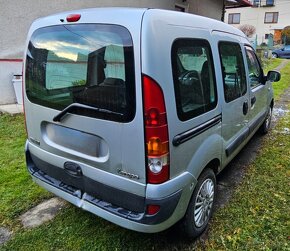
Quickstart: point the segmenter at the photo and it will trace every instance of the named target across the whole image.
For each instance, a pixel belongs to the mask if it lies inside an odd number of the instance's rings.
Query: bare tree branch
[[[240,26],[239,25],[239,29],[248,37],[252,37],[255,34],[256,30],[256,29],[253,25],[245,24]]]

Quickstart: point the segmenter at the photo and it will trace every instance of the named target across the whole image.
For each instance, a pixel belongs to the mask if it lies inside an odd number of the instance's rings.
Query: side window
[[[213,64],[213,60],[210,45],[206,40],[196,39],[178,39],[173,43],[172,50],[172,65],[177,112],[179,119],[183,121],[192,118],[215,108],[217,103],[217,98],[215,78]]]
[[[248,62],[249,78],[251,90],[261,84],[262,76],[263,76],[263,72],[261,68],[257,58],[254,52],[251,48],[248,47],[246,48],[247,64]]]
[[[245,74],[245,70],[243,61],[243,57],[240,45],[236,43],[228,42],[219,42],[219,50],[221,62],[223,79],[224,83],[224,87],[225,101],[230,102],[244,95],[247,91],[247,86]]]

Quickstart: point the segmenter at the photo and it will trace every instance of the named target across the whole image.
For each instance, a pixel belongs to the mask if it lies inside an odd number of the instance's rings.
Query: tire
[[[200,176],[190,201],[185,215],[182,221],[182,226],[185,233],[189,238],[195,238],[202,234],[206,228],[211,217],[213,212],[213,208],[215,201],[217,188],[215,175],[212,169],[205,169]]]
[[[267,134],[269,131],[271,127],[272,115],[272,109],[273,111],[272,107],[269,107],[266,118],[265,119],[263,123],[259,129],[260,133],[263,135]]]
[[[276,53],[272,53],[272,58],[278,58],[278,55]]]

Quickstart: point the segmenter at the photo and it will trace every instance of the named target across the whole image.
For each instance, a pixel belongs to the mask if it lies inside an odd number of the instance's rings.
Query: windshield
[[[76,25],[66,25],[46,27],[36,30],[33,34],[29,43],[28,48],[26,62],[26,91],[28,99],[32,102],[41,105],[59,110],[62,110],[73,103],[79,103],[101,109],[76,109],[74,113],[92,117],[123,122],[127,122],[132,120],[135,113],[135,86],[134,65],[133,44],[130,34],[126,28],[115,25],[93,24],[78,24]]]

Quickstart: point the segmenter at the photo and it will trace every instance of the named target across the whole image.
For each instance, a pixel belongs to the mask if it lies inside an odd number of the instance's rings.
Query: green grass
[[[263,68],[265,76],[269,70],[273,70],[278,66],[280,65],[283,60],[284,59],[271,59],[273,58],[267,59],[263,58],[262,61],[261,59]]]
[[[285,128],[290,128],[290,113],[280,121],[277,127],[265,139],[258,157],[248,169],[242,183],[238,188],[229,204],[223,209],[219,210],[214,217],[209,235],[210,237],[206,245],[206,250],[290,250],[289,242],[290,214],[289,204],[290,152],[290,147],[289,132],[285,135]]]
[[[23,116],[0,115],[0,173],[0,225],[9,226],[13,228],[17,226],[17,216],[29,208],[34,206],[42,200],[50,195],[38,186],[31,182],[31,178],[26,170],[24,156],[24,147],[26,135],[24,127],[24,121]]]
[[[18,219],[19,215],[52,195],[33,183],[26,169],[24,159],[24,145],[26,136],[22,116],[0,115],[0,203],[0,226],[5,226],[14,232],[12,240],[1,246],[0,250],[195,250],[289,250],[289,205],[289,182],[290,144],[289,135],[283,134],[283,128],[290,128],[290,113],[279,122],[275,129],[264,139],[262,148],[253,164],[249,167],[241,185],[237,188],[229,204],[215,213],[210,228],[208,241],[204,242],[199,241],[195,242],[184,239],[178,231],[172,230],[157,234],[143,234],[127,230],[110,223],[94,215],[67,204],[56,217],[55,219],[34,229],[28,230],[23,229]],[[276,96],[280,95],[290,82],[290,63],[282,71],[282,79],[274,87]],[[271,62],[273,68],[277,67],[277,60]]]
[[[287,61],[289,61],[285,67],[280,71],[281,75],[281,80],[279,82],[273,83],[274,92],[274,96],[276,100],[279,100],[280,95],[282,94],[287,87],[289,87],[290,83],[290,60]]]
[[[279,100],[280,95],[282,94],[285,89],[289,86],[290,78],[290,60],[288,60],[288,62],[286,66],[280,71],[281,75],[281,79],[279,82],[273,83],[274,91],[274,96],[276,101]],[[283,59],[274,59],[270,58],[272,59],[262,59],[262,63],[264,70],[264,74],[268,74],[266,73],[270,70],[273,70],[280,65],[283,61]]]

